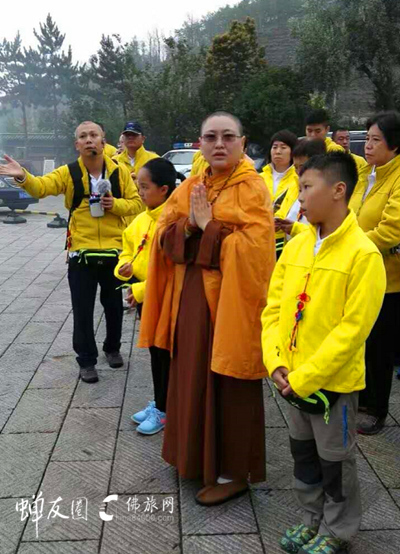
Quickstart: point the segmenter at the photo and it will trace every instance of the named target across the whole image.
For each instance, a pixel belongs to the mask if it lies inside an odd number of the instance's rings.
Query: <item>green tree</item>
[[[288,68],[267,68],[252,77],[242,88],[234,100],[234,113],[241,119],[246,133],[250,140],[267,147],[271,137],[276,131],[286,128],[299,135],[304,133],[304,121],[309,95],[309,91],[306,87],[302,78],[292,70]]]
[[[264,49],[259,47],[254,20],[247,18],[243,23],[236,21],[232,22],[229,31],[214,38],[206,58],[205,67],[205,80],[202,89],[203,102],[208,111],[219,109],[231,110],[235,97],[240,91],[245,83],[256,74],[265,68]]]
[[[364,75],[372,84],[374,90],[376,109],[390,109],[400,105],[399,93],[400,45],[398,38],[400,29],[400,3],[396,0],[305,0],[305,14],[303,18],[293,22],[293,32],[300,42],[298,52],[298,62],[302,72],[306,74],[315,91],[327,93],[327,98],[330,105],[334,104],[334,91],[348,82],[351,71]]]
[[[21,109],[22,117],[22,126],[26,141],[28,137],[28,117],[27,110],[34,102],[37,97],[35,94],[35,66],[33,62],[31,53],[25,51],[22,47],[21,39],[18,32],[14,40],[10,41],[4,39],[0,46],[0,93],[2,93],[1,104]]]
[[[91,80],[95,87],[94,94],[97,100],[113,105],[113,110],[121,111],[124,119],[128,119],[128,115],[133,109],[133,96],[132,91],[133,81],[137,73],[132,51],[128,44],[123,44],[119,35],[106,36],[104,34],[100,42],[100,47],[96,54],[90,58]]]

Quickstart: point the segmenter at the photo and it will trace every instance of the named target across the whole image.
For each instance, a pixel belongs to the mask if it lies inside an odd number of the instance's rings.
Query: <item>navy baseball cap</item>
[[[122,133],[123,134],[128,133],[143,134],[143,130],[141,125],[137,122],[133,121],[129,122],[127,122]]]

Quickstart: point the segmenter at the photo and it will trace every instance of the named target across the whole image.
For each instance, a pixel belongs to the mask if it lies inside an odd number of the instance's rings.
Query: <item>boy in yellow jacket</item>
[[[300,203],[310,224],[309,228],[292,239],[284,249],[275,269],[270,286],[267,305],[262,316],[263,331],[262,338],[264,361],[270,376],[283,397],[289,401],[289,426],[291,450],[294,459],[295,495],[304,512],[304,522],[287,530],[281,541],[282,548],[287,552],[336,554],[342,551],[358,530],[361,522],[361,505],[355,458],[356,417],[358,405],[358,392],[365,387],[364,349],[366,340],[379,313],[386,286],[385,272],[381,254],[358,226],[355,214],[348,209],[348,203],[357,181],[357,166],[349,154],[335,152],[310,159],[300,171]]]
[[[137,307],[140,314],[145,295],[146,282],[151,245],[156,228],[158,219],[164,208],[167,199],[175,188],[176,172],[172,163],[162,158],[156,158],[146,163],[138,172],[139,194],[146,207],[146,211],[138,215],[135,219],[123,233],[123,250],[119,257],[119,262],[115,269],[115,276],[119,279],[132,283],[128,297],[128,301],[131,307]],[[147,408],[132,415],[131,419],[139,425],[137,431],[142,434],[152,435],[164,429],[166,418],[166,405],[169,373],[170,355],[169,351],[154,346],[150,348],[151,363],[155,400],[148,403]]]

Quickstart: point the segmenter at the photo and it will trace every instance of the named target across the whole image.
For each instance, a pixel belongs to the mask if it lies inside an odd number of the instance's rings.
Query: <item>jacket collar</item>
[[[382,166],[377,167],[376,169],[377,181],[378,183],[382,181],[382,180],[386,180],[392,173],[399,170],[400,168],[400,155],[397,155],[396,157],[386,164]],[[372,172],[372,167],[371,170]]]
[[[118,167],[116,163],[110,158],[104,155],[103,154],[103,159],[106,165],[106,178],[110,176],[115,170]],[[79,164],[84,177],[86,180],[88,171],[85,165],[81,156],[79,156],[78,161]]]
[[[155,221],[157,221],[163,210],[165,206],[166,202],[165,202],[156,208],[152,209],[152,210],[147,207],[146,206],[146,211],[147,215]]]
[[[358,223],[357,218],[353,210],[350,208],[348,214],[345,219],[339,227],[332,233],[325,238],[321,247],[320,253],[324,249],[331,245],[342,238],[349,230],[353,228],[358,227]],[[318,234],[318,227],[314,225],[310,225],[309,228],[316,242]]]

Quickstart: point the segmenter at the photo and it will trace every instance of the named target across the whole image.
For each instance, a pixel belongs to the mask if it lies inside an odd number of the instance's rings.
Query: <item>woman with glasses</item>
[[[293,162],[292,152],[297,143],[297,137],[291,132],[287,130],[283,130],[274,134],[271,140],[269,151],[269,155],[270,163],[263,167],[262,176],[273,200],[274,206],[274,211],[277,211],[281,205],[290,186],[298,181]]]
[[[189,178],[172,194],[159,221],[158,229],[153,245],[139,343],[141,347],[156,346],[170,350],[172,355],[167,405],[168,417],[165,429],[163,456],[185,478],[202,479],[204,486],[195,496],[198,503],[208,506],[218,504],[247,491],[249,477],[251,482],[264,481],[265,475],[264,422],[262,379],[266,374],[262,361],[260,337],[261,330],[260,317],[275,258],[273,217],[269,195],[262,180],[253,167],[243,156],[244,139],[241,123],[236,117],[224,112],[218,112],[206,118],[201,129],[201,150],[210,167],[202,175]]]
[[[398,343],[400,320],[400,114],[396,112],[383,112],[370,119],[367,123],[367,137],[365,147],[365,154],[368,165],[360,174],[360,179],[350,202],[350,207],[356,212],[359,224],[383,255],[387,278],[387,287],[382,309],[366,345],[366,390],[360,397],[360,403],[366,412],[364,419],[360,422],[357,429],[359,433],[369,435],[376,434],[382,430],[389,410],[389,401],[393,376],[395,352]]]

